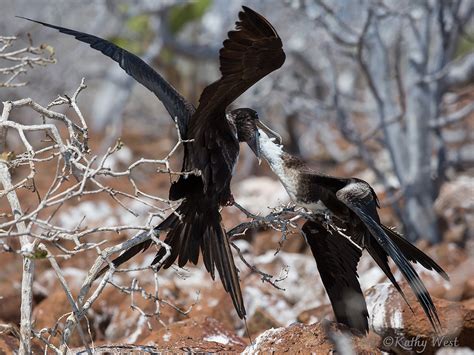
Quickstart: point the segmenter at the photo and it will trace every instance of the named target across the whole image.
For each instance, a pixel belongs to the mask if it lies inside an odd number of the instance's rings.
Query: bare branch
[[[436,121],[431,122],[430,125],[431,128],[438,128],[447,126],[461,121],[467,117],[474,112],[474,103],[472,102],[466,105],[465,105],[460,109],[456,111],[446,115],[437,118]]]
[[[6,67],[0,67],[0,76],[7,76],[7,79],[0,79],[0,88],[9,87],[18,87],[25,86],[27,82],[16,82],[16,80],[21,74],[25,74],[27,72],[27,68],[33,68],[36,66],[44,66],[57,62],[54,58],[54,52],[50,46],[46,45],[41,45],[38,47],[33,47],[30,43],[30,46],[17,50],[6,52],[7,49],[12,46],[17,39],[16,37],[6,37],[0,36],[0,60],[11,62],[15,63]]]
[[[32,327],[31,323],[32,305],[32,291],[34,268],[34,262],[28,255],[32,253],[34,246],[31,239],[26,234],[26,226],[24,222],[17,222],[16,226],[18,230],[18,232],[23,234],[20,238],[21,246],[21,250],[24,254],[23,259],[23,271],[22,286],[21,311],[20,334],[20,353],[28,354],[31,353],[31,344],[30,340]],[[9,191],[7,196],[15,221],[22,215],[22,209],[17,195],[13,188],[11,181],[11,177],[6,163],[0,160],[0,181],[4,189]]]
[[[3,188],[0,192],[0,198],[8,198],[13,214],[5,217],[0,226],[0,238],[19,237],[21,242],[21,250],[16,250],[3,243],[3,250],[23,255],[24,267],[21,334],[22,348],[27,354],[30,348],[29,341],[32,334],[50,349],[62,353],[67,350],[70,337],[92,305],[100,296],[115,271],[110,261],[112,255],[128,249],[134,245],[151,238],[155,244],[166,248],[167,252],[159,265],[170,255],[169,247],[152,234],[152,226],[156,217],[163,219],[167,213],[174,213],[175,202],[144,192],[134,176],[134,171],[150,165],[158,165],[158,171],[169,175],[176,174],[199,174],[195,171],[182,173],[171,171],[169,160],[184,141],[179,137],[178,142],[162,159],[138,159],[123,170],[112,169],[109,162],[124,145],[119,141],[102,156],[89,155],[87,125],[77,103],[78,96],[86,87],[83,80],[72,96],[60,96],[45,107],[30,99],[5,102],[0,121],[0,128],[6,133],[10,130],[16,130],[25,151],[15,155],[2,155],[9,159],[0,161],[0,178]],[[48,258],[70,304],[72,310],[66,320],[59,348],[51,344],[50,338],[56,335],[53,329],[50,337],[44,338],[45,331],[35,331],[31,324],[31,296],[33,273],[33,258]],[[111,197],[120,208],[135,216],[139,216],[132,206],[140,206],[147,211],[148,216],[143,224],[126,224],[109,226],[99,225],[86,226],[87,219],[83,218],[77,225],[63,226],[55,216],[65,209],[67,202],[75,198],[95,195],[105,195]],[[61,258],[67,259],[90,250],[95,250],[99,255],[84,281],[77,298],[73,296],[56,259]],[[16,191],[34,183],[35,175],[44,168],[42,164],[56,160],[56,173],[52,175],[50,187],[43,196],[38,196],[38,203],[23,214]],[[103,242],[93,242],[89,239],[100,232],[132,232],[141,231],[135,237],[118,245],[101,250]],[[23,124],[11,120],[12,112],[24,106],[40,114],[42,123]],[[146,316],[160,317],[160,302],[166,302],[158,297],[158,283],[156,277],[154,297],[139,292],[155,303],[155,313]],[[14,183],[8,170],[25,165],[29,170],[27,176]],[[89,296],[89,293],[96,276],[105,261],[112,267]],[[72,107],[80,123],[76,124],[72,118],[51,109],[62,104]],[[26,132],[44,132],[49,139],[39,149]],[[91,336],[79,325],[78,330],[86,351],[92,353]],[[126,179],[132,193],[109,186],[111,179]],[[46,243],[50,243],[60,250],[60,254],[53,255]],[[75,244],[72,249],[64,247],[62,241],[71,241]],[[141,289],[135,284],[131,293],[133,306],[133,293]],[[67,130],[60,130],[57,125],[63,125]],[[141,313],[135,304],[134,309]]]

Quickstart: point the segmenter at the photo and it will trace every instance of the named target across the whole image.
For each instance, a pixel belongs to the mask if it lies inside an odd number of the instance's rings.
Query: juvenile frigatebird
[[[447,280],[448,276],[444,270],[428,256],[406,240],[399,234],[381,223],[377,211],[379,206],[377,197],[372,187],[365,181],[355,178],[341,178],[324,175],[308,168],[302,160],[285,152],[281,144],[274,137],[270,138],[263,130],[259,129],[259,144],[262,156],[269,164],[272,170],[279,178],[293,201],[311,212],[322,214],[328,219],[328,223],[310,219],[305,222],[302,228],[315,260],[323,283],[330,299],[337,321],[358,330],[364,334],[368,332],[368,313],[366,303],[358,281],[357,266],[363,250],[366,249],[408,304],[405,295],[393,275],[388,264],[388,255],[392,259],[408,282],[434,329],[439,332],[441,327],[435,306],[425,286],[410,262],[419,263],[428,270],[434,270]],[[334,231],[327,225],[330,221],[334,227]]]
[[[171,248],[171,254],[161,266],[168,269],[178,258],[178,266],[182,267],[189,261],[197,265],[201,249],[205,266],[213,279],[217,270],[225,290],[230,294],[239,318],[244,318],[246,313],[241,293],[238,276],[227,235],[221,224],[220,206],[233,203],[233,198],[230,189],[230,183],[239,153],[239,142],[247,142],[258,157],[259,153],[256,126],[258,116],[254,110],[242,108],[226,112],[227,107],[244,92],[263,77],[282,66],[285,60],[281,39],[274,28],[264,17],[244,5],[234,31],[230,31],[219,53],[221,78],[205,88],[201,95],[197,109],[183,97],[167,82],[140,58],[104,39],[88,34],[34,20],[26,19],[58,30],[88,44],[114,60],[132,77],[151,91],[160,99],[171,116],[176,117],[181,138],[194,141],[184,144],[183,172],[200,171],[199,175],[183,175],[170,187],[170,200],[183,200],[177,210],[154,229],[158,232],[169,228],[165,241]],[[147,240],[126,251],[112,262],[116,267],[151,246],[151,240]],[[162,247],[151,264],[157,264],[166,253]]]

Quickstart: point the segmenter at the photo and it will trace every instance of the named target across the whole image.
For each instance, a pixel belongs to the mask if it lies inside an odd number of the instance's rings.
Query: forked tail
[[[160,267],[168,268],[177,260],[179,267],[183,267],[188,261],[197,264],[199,257],[199,249],[202,253],[204,265],[214,280],[216,268],[224,288],[230,295],[239,318],[244,318],[246,314],[239,281],[238,272],[234,262],[230,244],[227,236],[221,224],[221,216],[218,209],[218,204],[205,198],[196,198],[184,200],[176,212],[182,217],[177,226],[169,231],[164,241],[171,247],[171,254]],[[166,249],[161,247],[152,263],[157,264],[166,253]]]
[[[245,317],[246,313],[242,296],[237,269],[234,262],[230,244],[227,235],[222,227],[218,204],[201,196],[201,198],[190,198],[183,201],[177,210],[155,228],[155,232],[169,230],[164,242],[171,247],[171,253],[158,268],[169,268],[176,260],[179,267],[183,267],[189,261],[196,265],[199,260],[199,252],[202,252],[204,264],[211,277],[215,280],[215,268],[217,270],[224,288],[230,295],[237,313],[241,319]],[[129,249],[112,261],[114,267],[118,267],[139,253],[148,249],[153,240],[147,240]],[[166,254],[166,249],[161,247],[151,264],[158,264]],[[108,265],[99,272],[97,278],[109,269]]]

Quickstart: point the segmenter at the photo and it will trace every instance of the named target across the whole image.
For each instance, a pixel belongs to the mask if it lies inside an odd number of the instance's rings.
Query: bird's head
[[[239,142],[246,142],[258,158],[260,158],[259,133],[259,129],[261,129],[268,133],[269,135],[277,138],[281,143],[281,137],[275,132],[261,122],[256,111],[252,109],[248,108],[241,108],[230,111],[230,113],[233,121],[236,127],[237,135]]]

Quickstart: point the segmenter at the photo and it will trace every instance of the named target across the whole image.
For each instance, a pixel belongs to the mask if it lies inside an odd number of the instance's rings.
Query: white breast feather
[[[291,198],[295,201],[296,199],[296,184],[295,175],[288,171],[288,169],[285,169],[285,165],[282,157],[283,153],[283,149],[282,145],[277,144],[271,139],[268,136],[265,132],[259,129],[259,139],[260,151],[264,158],[269,164],[273,172],[277,175],[287,191]]]
[[[322,201],[319,201],[311,203],[303,203],[296,198],[297,186],[297,180],[298,172],[285,167],[284,160],[282,159],[283,151],[282,145],[277,144],[263,131],[259,129],[259,140],[261,153],[270,166],[272,170],[279,178],[293,201],[313,212],[330,213],[329,211]]]
[[[329,213],[330,215],[330,212],[323,202],[320,199],[319,201],[311,203],[300,203],[301,206],[315,213]]]

